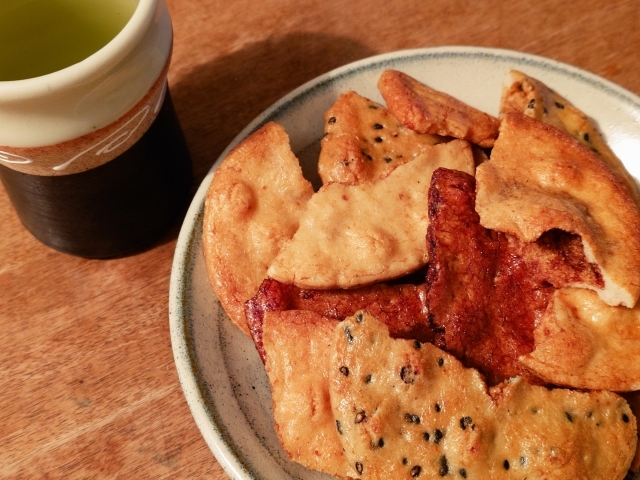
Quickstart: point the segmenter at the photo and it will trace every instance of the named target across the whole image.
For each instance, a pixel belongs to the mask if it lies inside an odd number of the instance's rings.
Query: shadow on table
[[[228,56],[217,59],[196,69],[189,75],[171,87],[172,95],[193,159],[195,190],[217,158],[238,133],[260,113],[280,98],[302,84],[332,69],[373,54],[370,49],[349,39],[314,33],[297,33],[252,44]]]

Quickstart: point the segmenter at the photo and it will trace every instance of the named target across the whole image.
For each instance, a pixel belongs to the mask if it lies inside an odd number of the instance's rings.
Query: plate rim
[[[231,150],[243,139],[259,128],[280,111],[285,110],[300,97],[358,71],[375,68],[376,66],[424,56],[435,57],[463,57],[507,60],[512,59],[517,60],[519,65],[535,65],[556,72],[568,74],[632,105],[634,109],[640,112],[640,96],[616,83],[581,68],[544,56],[504,48],[452,45],[446,46],[406,49],[379,54],[346,64],[318,76],[304,83],[279,99],[253,119],[248,125],[239,132],[214,162],[200,184],[189,206],[179,233],[172,262],[169,286],[169,322],[172,351],[180,385],[193,418],[208,446],[225,472],[233,479],[243,480],[255,477],[234,453],[234,446],[225,441],[218,429],[197,375],[187,331],[188,321],[186,317],[189,281],[184,281],[192,267],[190,261],[195,256],[194,248],[202,221],[206,192],[216,169]]]

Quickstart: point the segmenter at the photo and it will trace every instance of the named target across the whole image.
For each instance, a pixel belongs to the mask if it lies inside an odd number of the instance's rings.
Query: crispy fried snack
[[[583,392],[532,386],[517,377],[489,390],[476,370],[466,368],[455,358],[432,345],[391,338],[385,325],[366,312],[360,312],[335,326],[329,374],[330,398],[339,438],[345,448],[345,455],[356,476],[363,479],[460,478],[506,479],[517,478],[571,479],[584,478],[619,480],[624,477],[634,455],[636,443],[636,420],[625,400],[611,392]]]
[[[252,338],[264,363],[266,354],[263,342],[263,324],[265,313],[272,311],[301,310],[313,312],[324,317],[339,321],[361,309],[366,308],[387,324],[392,335],[397,338],[411,338],[426,342],[434,340],[434,334],[428,323],[428,317],[424,304],[426,292],[424,283],[413,284],[409,283],[392,285],[379,284],[352,290],[303,290],[291,285],[284,284],[272,279],[268,279],[263,282],[255,296],[246,303],[246,316]]]
[[[532,242],[553,228],[580,235],[587,260],[598,265],[605,288],[593,288],[607,304],[634,307],[640,295],[640,215],[628,191],[615,174],[591,151],[567,134],[553,127],[518,113],[507,113],[503,116],[499,137],[492,151],[491,160],[480,165],[477,170],[477,195],[476,208],[484,227],[511,234],[525,242]],[[590,288],[594,286],[577,283],[575,287]]]
[[[208,273],[213,289],[232,322],[249,336],[244,314],[244,303],[254,295],[266,274],[268,266],[279,251],[283,243],[292,237],[298,227],[299,219],[313,193],[312,185],[303,178],[299,162],[289,147],[289,138],[282,127],[270,122],[248,137],[229,153],[215,172],[205,200],[203,227],[203,246]]]
[[[615,172],[629,191],[636,204],[640,206],[640,195],[635,181],[602,137],[592,120],[584,113],[559,94],[548,87],[542,82],[536,79],[516,70],[511,70],[504,76],[500,110],[501,115],[510,112],[518,112],[553,126],[566,132],[591,150],[607,165]]]
[[[467,140],[482,147],[492,147],[497,136],[499,123],[497,119],[468,105],[452,96],[432,89],[414,79],[408,75],[394,70],[388,70],[382,73],[378,81],[378,87],[391,113],[409,128],[421,133],[437,134]]]
[[[308,202],[306,211],[300,220],[300,227],[290,241],[286,243],[270,265],[267,273],[269,277],[307,289],[351,288],[391,280],[410,273],[424,266],[428,260],[424,237],[428,221],[426,199],[432,172],[442,166],[471,173],[476,169],[469,142],[454,140],[447,143],[431,146],[415,159],[398,167],[382,180],[356,185],[344,185],[335,183],[323,186]]]
[[[420,134],[404,126],[384,107],[351,91],[340,95],[336,101],[324,115],[325,125],[318,165],[318,172],[323,184],[335,182],[352,185],[383,178],[398,166],[403,164],[422,154],[425,148],[449,140],[438,135]]]

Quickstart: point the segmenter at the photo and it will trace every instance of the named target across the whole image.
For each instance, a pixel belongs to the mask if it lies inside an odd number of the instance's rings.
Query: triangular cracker
[[[323,184],[335,182],[347,184],[356,184],[384,177],[397,167],[411,160],[422,153],[425,148],[445,141],[445,137],[418,133],[404,126],[383,106],[354,92],[350,91],[340,95],[334,104],[325,112],[325,133],[321,143],[321,149],[318,165],[318,172]]]
[[[566,132],[590,149],[606,164],[616,173],[629,191],[636,204],[640,205],[640,195],[635,181],[628,172],[620,160],[614,153],[604,140],[596,127],[587,115],[573,105],[566,99],[540,81],[516,70],[511,70],[504,77],[500,108],[501,115],[508,112],[519,112],[560,129]]]
[[[480,165],[477,170],[477,190],[476,209],[484,227],[509,233],[524,241],[532,242],[551,229],[558,229],[581,236],[587,261],[598,265],[605,287],[596,291],[607,304],[633,307],[640,296],[640,215],[630,195],[617,176],[588,149],[567,134],[553,127],[518,113],[507,113],[503,116],[499,137],[492,151],[491,160]],[[588,285],[568,285],[577,287],[592,288]]]
[[[624,398],[609,392],[581,392],[532,386],[517,377],[488,391],[477,371],[463,367],[456,359],[430,344],[418,344],[412,341],[391,339],[385,326],[367,313],[361,312],[335,326],[330,373],[330,396],[337,429],[349,463],[360,479],[460,478],[538,478],[563,480],[577,478],[622,479],[634,455],[636,443],[636,420]]]
[[[496,118],[472,107],[456,98],[442,92],[432,89],[406,74],[395,70],[386,70],[381,75],[378,81],[378,87],[390,112],[406,126],[418,132],[448,136],[467,140],[482,147],[492,147],[497,136],[499,123]]]
[[[248,137],[229,153],[215,172],[205,200],[203,227],[203,247],[208,274],[214,291],[230,318],[245,334],[250,335],[244,313],[244,303],[255,294],[266,274],[267,268],[285,241],[290,239],[297,229],[299,219],[313,193],[312,185],[303,178],[301,168],[289,145],[289,139],[282,126],[270,122]]]
[[[323,186],[310,200],[306,211],[292,240],[284,246],[269,268],[268,276],[282,282],[313,289],[350,288],[396,278],[424,266],[428,260],[425,237],[428,223],[427,194],[433,170],[442,166],[473,174],[475,167],[470,145],[466,141],[456,140],[447,143],[433,146],[412,161],[398,167],[387,177],[379,181],[350,186],[335,183]]]

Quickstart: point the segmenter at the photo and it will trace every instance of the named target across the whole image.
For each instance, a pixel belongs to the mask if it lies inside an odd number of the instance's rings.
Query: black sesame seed
[[[370,374],[366,375],[364,380],[367,384],[371,382],[372,378],[372,376],[373,375]]]
[[[406,457],[402,459],[402,461],[403,465],[407,465],[408,464],[408,460]]]
[[[346,327],[345,326],[344,331],[347,337],[348,342],[351,343],[354,341],[354,338],[349,328],[350,327]]]
[[[444,360],[443,358],[439,358],[437,362],[438,364],[438,366],[442,367],[444,364]]]
[[[443,477],[447,475],[449,471],[448,460],[447,462],[446,456],[442,456],[439,461],[440,465],[439,471],[439,475]]]
[[[463,478],[467,478],[467,474],[466,469],[462,468],[460,468],[459,471],[460,476]]]
[[[421,347],[421,342],[417,340],[414,341],[414,346],[416,349],[420,349]]]
[[[565,412],[565,416],[569,422],[573,422],[573,418],[571,414],[569,412]]]
[[[362,323],[364,319],[363,313],[362,312],[358,312],[356,315],[356,320],[358,323]]]
[[[380,438],[378,441],[377,445],[380,449],[381,448],[383,447],[385,443],[383,438]]]
[[[366,420],[366,413],[363,411],[361,411],[357,413],[355,419],[355,423],[358,424]]]
[[[355,464],[355,468],[358,474],[361,475],[362,475],[363,471],[363,464],[360,462],[356,462]]]
[[[435,444],[439,444],[440,440],[442,439],[444,435],[442,431],[438,429],[437,428],[434,432],[434,442]]]
[[[503,468],[506,470],[509,470],[510,466],[509,462],[508,460],[504,460],[503,464]]]
[[[342,434],[343,433],[341,429],[341,425],[339,420],[336,420],[336,427],[339,434]]]
[[[430,439],[430,434],[428,432],[424,432],[423,435],[423,439],[428,442]]]
[[[437,413],[441,412],[441,407],[439,403],[436,403],[434,406],[434,408]]]
[[[534,100],[536,99],[531,99],[531,100],[527,106],[528,109],[531,109],[535,108],[536,101]]]
[[[543,108],[543,112],[546,116],[548,113],[548,111],[546,107]]]
[[[565,108],[563,104],[558,102],[555,102],[555,106],[560,109],[564,109]]]
[[[419,416],[415,414],[405,413],[404,418],[406,422],[411,423],[420,424],[420,418]]]
[[[473,421],[472,421],[471,417],[467,416],[460,418],[460,426],[462,430],[465,430],[468,426],[472,425]]]
[[[384,157],[384,161],[387,163],[389,163],[393,160],[392,158],[387,156],[388,157]]]
[[[380,143],[384,140],[380,137],[377,137],[374,139],[376,143]]]
[[[344,366],[341,366],[339,370],[342,375],[347,376],[349,375],[349,371],[348,367]]]
[[[369,105],[368,108],[373,110],[377,110],[377,106],[373,105]]]
[[[622,415],[622,419],[624,423],[629,423],[630,420],[627,414],[623,413]]]
[[[383,125],[382,125],[378,123],[377,123],[373,125],[373,128],[377,130],[383,129]]]
[[[403,366],[400,371],[400,376],[402,380],[405,384],[411,384],[415,383],[415,373],[411,366]]]
[[[588,133],[584,133],[583,137],[586,142],[589,142],[590,141],[590,137]]]
[[[335,123],[336,123],[337,120],[335,116],[333,116],[329,118],[328,123],[332,124]]]
[[[411,477],[415,478],[419,476],[421,472],[421,467],[417,465],[413,467],[410,472]]]

